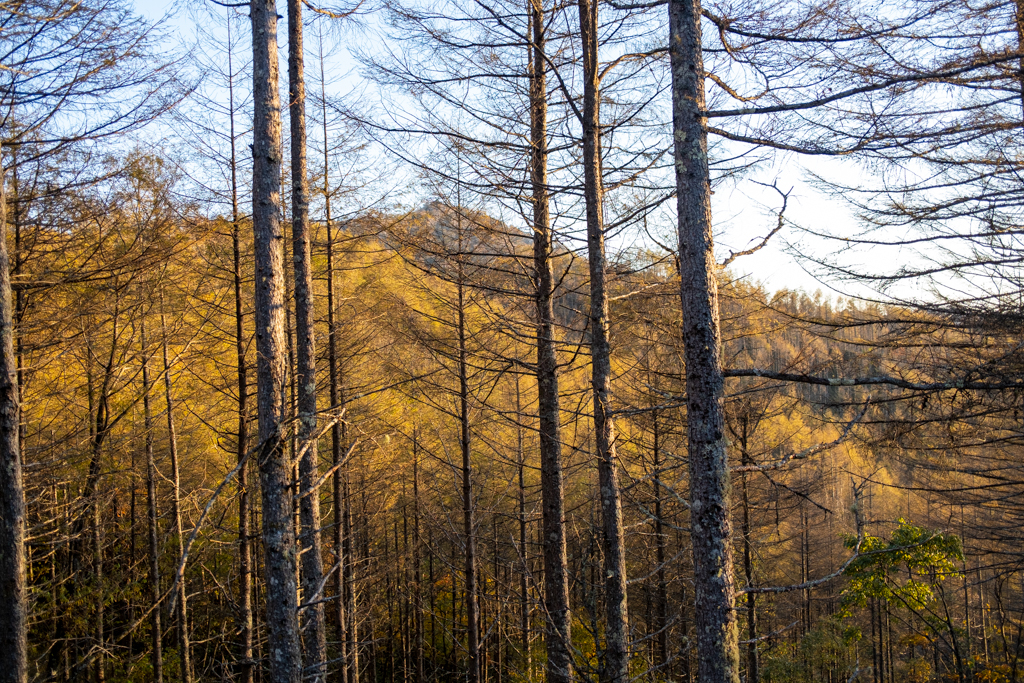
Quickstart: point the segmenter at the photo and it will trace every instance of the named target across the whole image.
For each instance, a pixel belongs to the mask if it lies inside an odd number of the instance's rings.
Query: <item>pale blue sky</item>
[[[716,250],[720,260],[733,251],[746,249],[773,227],[777,218],[771,213],[778,206],[779,198],[773,191],[767,190],[748,180],[742,180],[735,186],[716,191],[714,208],[718,243]],[[853,230],[855,223],[848,208],[823,196],[804,182],[802,167],[792,157],[775,162],[774,167],[765,166],[751,177],[760,182],[777,181],[780,188],[787,190],[793,188],[786,216],[797,224],[835,230]],[[756,254],[738,259],[733,265],[733,272],[765,283],[770,289],[797,288],[812,292],[820,288],[829,293],[789,255],[782,249],[782,238],[777,240]],[[204,0],[135,0],[136,10],[151,21],[165,18],[171,31],[180,31],[185,39],[193,32],[187,4]],[[787,228],[778,237],[796,239],[797,235]],[[812,249],[827,249],[828,245],[812,245]]]

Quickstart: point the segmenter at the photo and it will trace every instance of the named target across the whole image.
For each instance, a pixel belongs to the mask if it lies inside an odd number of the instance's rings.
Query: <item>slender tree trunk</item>
[[[1018,98],[1021,104],[1022,110],[1022,115],[1024,115],[1024,0],[1014,0],[1014,27],[1017,39],[1017,50],[1023,54],[1017,63],[1018,72],[1017,76],[1019,92]]]
[[[421,551],[419,475],[419,460],[418,435],[414,426],[413,455],[413,549],[414,617],[415,643],[414,647],[415,671],[415,683],[426,683],[424,663],[424,637],[422,583]]]
[[[321,38],[320,46],[321,108],[324,145],[323,156],[324,168],[323,191],[325,206],[327,272],[329,396],[331,413],[336,417],[331,429],[332,467],[336,467],[333,476],[333,550],[338,567],[334,579],[335,602],[333,615],[338,642],[338,654],[340,661],[336,669],[335,683],[348,683],[350,666],[346,610],[347,602],[345,578],[347,574],[350,557],[343,552],[344,514],[346,502],[343,495],[343,474],[341,466],[344,450],[344,428],[341,413],[343,407],[338,364],[338,329],[336,313],[334,233],[331,202],[324,61]]]
[[[757,617],[755,593],[746,593],[747,613],[747,670],[745,683],[759,683],[759,666],[757,644]],[[746,586],[753,586],[754,582],[753,576],[750,510],[747,475],[743,473],[741,484],[742,508],[743,567]],[[740,446],[744,465],[753,463],[749,456],[747,439],[748,433],[748,419],[745,414],[742,419],[742,428]]]
[[[253,154],[253,217],[256,273],[255,304],[257,355],[257,400],[260,448],[256,454],[261,479],[263,540],[267,586],[266,605],[270,683],[301,683],[301,667],[295,574],[296,562],[296,542],[292,520],[291,471],[286,454],[283,427],[286,414],[285,392],[286,388],[285,291],[283,259],[283,234],[280,211],[281,143],[276,4],[273,0],[250,0],[253,43],[254,105]]]
[[[527,542],[528,532],[528,522],[526,508],[526,492],[524,476],[525,466],[525,457],[521,399],[519,376],[515,379],[516,403],[517,470],[518,482],[519,549],[521,557],[522,569],[520,573],[519,591],[520,595],[520,625],[523,675],[526,683],[530,683],[532,676],[532,659],[531,655],[529,589],[529,554]]]
[[[480,678],[481,663],[480,658],[479,628],[480,624],[478,597],[473,485],[472,448],[469,415],[468,358],[465,312],[466,308],[464,278],[460,261],[457,288],[458,361],[460,420],[460,444],[462,459],[463,524],[465,539],[465,573],[467,624],[468,683],[477,683]],[[461,203],[457,208],[459,225],[458,230],[461,251],[462,244]]]
[[[492,544],[493,580],[495,591],[491,622],[493,631],[492,646],[489,650],[491,654],[489,659],[495,664],[495,679],[500,683],[502,672],[502,630],[503,618],[502,601],[499,592],[501,577],[499,573],[500,569],[500,555],[498,545],[498,515],[492,515]],[[487,668],[485,667],[483,678],[487,679]],[[484,589],[486,595],[486,583]]]
[[[161,316],[162,354],[169,450],[172,470],[172,516],[175,529],[177,547],[179,555],[183,547],[183,532],[180,505],[180,473],[176,432],[174,417],[174,410],[165,316],[163,309],[163,298],[161,293]],[[187,588],[184,574],[177,585],[176,608],[176,615],[182,683],[192,683],[191,648],[188,627]]]
[[[2,162],[0,162],[0,550],[0,657],[0,683],[25,683],[28,677],[27,648],[28,607],[27,598],[25,545],[26,535],[26,509],[23,486],[19,436],[20,408],[17,375],[18,368],[14,350],[14,330],[9,259],[7,245],[6,190]]]
[[[431,527],[428,526],[427,537],[427,552],[428,574],[429,598],[430,630],[430,645],[432,670],[437,670],[438,660],[438,656],[441,651],[437,642],[437,616],[436,587],[434,567],[434,555],[435,549]]]
[[[893,662],[893,654],[892,631],[889,607],[888,603],[886,603],[884,612],[885,618],[886,639],[887,649],[887,665],[889,679],[889,683],[895,683],[895,668]]]
[[[533,198],[534,268],[537,316],[537,366],[539,429],[541,472],[546,634],[547,659],[546,678],[548,683],[566,683],[572,679],[571,620],[569,598],[566,541],[564,521],[564,486],[561,457],[560,403],[558,368],[554,334],[555,321],[553,309],[554,283],[552,258],[553,242],[550,223],[549,192],[547,184],[547,100],[544,11],[541,0],[530,0],[530,19],[533,41],[530,57],[531,187]]]
[[[876,609],[876,599],[872,597],[869,604],[870,608],[871,636],[872,662],[873,662],[872,671],[873,679],[874,683],[881,683],[881,671],[880,648],[878,644]]]
[[[801,562],[801,583],[806,584],[810,579],[809,521],[809,516],[802,500],[800,506],[800,514],[802,527],[800,556]],[[803,601],[802,612],[805,634],[809,632],[812,626],[811,607],[811,596],[809,588],[805,588],[800,592]]]
[[[132,487],[129,506],[130,512],[129,567],[135,567],[137,556],[136,540],[137,512],[137,488],[136,483],[137,473],[136,456],[135,449],[132,449],[131,467],[132,479],[131,477]]]
[[[359,616],[356,611],[358,599],[356,580],[355,548],[357,540],[353,534],[352,503],[349,473],[346,468],[343,479],[344,521],[344,555],[349,561],[345,563],[346,570],[345,581],[345,593],[348,603],[346,614],[348,618],[347,635],[350,673],[349,678],[350,683],[359,683],[360,671]],[[362,509],[363,513],[362,518],[364,526],[363,559],[369,559],[369,544],[366,517],[365,483],[361,482],[363,489]],[[375,649],[371,649],[371,658],[376,668]],[[376,681],[375,669],[371,680]],[[372,622],[369,631],[372,635],[373,629]]]
[[[685,356],[691,508],[691,545],[694,562],[696,641],[698,656],[698,679],[703,683],[731,683],[739,681],[739,653],[734,598],[731,526],[729,516],[729,478],[724,431],[724,382],[721,358],[718,297],[712,233],[704,86],[701,40],[701,0],[669,0],[671,80],[672,84],[674,157],[677,191],[678,233]]]
[[[95,596],[93,663],[94,667],[93,674],[96,683],[103,683],[105,679],[105,612],[102,511],[100,500],[100,476],[102,472],[101,459],[110,421],[110,392],[113,379],[121,309],[121,285],[117,277],[112,285],[115,296],[111,327],[111,341],[98,394],[93,401],[91,372],[87,369],[87,379],[90,389],[90,414],[94,421],[90,428],[91,435],[90,464],[83,495],[87,502],[89,514],[83,517],[80,532],[85,533],[84,525],[91,523],[91,540],[92,562]]]
[[[93,562],[96,595],[94,597],[96,605],[94,674],[96,683],[105,683],[105,639],[105,585],[103,559],[102,509],[98,500],[94,500],[92,506]]]
[[[668,679],[666,668],[668,661],[668,594],[666,574],[666,537],[664,526],[662,500],[660,428],[657,409],[652,412],[653,428],[653,471],[655,534],[657,573],[657,594],[655,612],[655,625],[657,633],[655,665],[661,675]]]
[[[603,194],[600,115],[600,81],[598,51],[598,0],[578,0],[584,76],[583,117],[583,158],[590,286],[590,337],[595,445],[599,477],[604,558],[605,656],[600,677],[603,683],[625,683],[629,677],[627,602],[627,588],[621,505],[615,450],[615,433],[611,402],[611,372],[608,299],[603,214]]]
[[[456,650],[459,643],[459,638],[458,621],[462,610],[459,598],[459,593],[457,585],[455,581],[455,568],[457,565],[457,557],[454,539],[450,541],[450,560],[449,564],[451,579],[451,623],[450,630],[452,642],[448,653],[449,667],[453,672],[457,670],[457,655]]]
[[[304,601],[313,600],[323,577],[321,546],[319,491],[309,491],[318,478],[314,312],[310,225],[308,209],[309,193],[306,166],[305,91],[301,0],[288,0],[289,54],[289,83],[291,148],[292,224],[297,367],[296,372],[298,419],[298,445],[304,452],[299,459],[300,520],[304,551],[302,555],[302,591]],[[304,609],[303,635],[306,673],[316,683],[320,683],[326,674],[326,640],[323,603],[318,603]]]
[[[22,226],[24,208],[21,195],[18,171],[19,167],[17,161],[18,149],[15,145],[12,149],[12,188],[13,192],[12,213],[14,232],[14,252],[10,257],[11,277],[17,277],[22,274],[23,256]],[[24,340],[22,335],[14,333],[17,368],[17,388],[19,398],[25,395],[26,379],[27,374],[25,357]],[[19,289],[14,292],[13,331],[21,327],[26,309],[26,299],[24,290]],[[23,419],[19,399],[18,441],[19,461],[24,463],[27,435],[27,422]],[[26,563],[31,564],[30,558]]]
[[[293,531],[296,542],[296,552],[301,554],[302,529],[299,494],[300,490],[300,480],[298,458],[299,451],[297,429],[298,417],[295,351],[295,330],[293,322],[293,308],[285,308],[286,321],[287,357],[286,363],[288,383],[289,410],[287,419],[293,427],[290,433],[288,459],[292,469],[290,479],[291,483]],[[293,297],[294,287],[289,287],[287,272],[285,278],[285,294],[286,302]],[[301,589],[301,559],[296,564],[295,584]],[[289,252],[286,244],[284,256],[285,263],[289,262]],[[300,612],[299,627],[302,632],[302,613]]]
[[[157,495],[156,485],[157,471],[154,453],[154,428],[150,395],[151,389],[149,366],[149,358],[144,319],[140,327],[142,355],[143,408],[147,470],[148,538],[149,544],[149,579],[152,604],[156,605],[160,600],[160,582]],[[163,673],[161,608],[156,608],[151,611],[151,627],[152,651],[150,655],[154,683],[163,683]]]
[[[242,465],[238,475],[238,492],[239,616],[239,631],[241,639],[241,661],[238,671],[240,683],[253,683],[253,597],[252,592],[253,558],[250,540],[250,517],[249,464],[246,458],[248,443],[248,388],[245,340],[243,320],[241,232],[238,199],[236,140],[234,115],[235,111],[233,81],[233,46],[231,42],[231,14],[228,20],[228,79],[230,129],[233,273],[235,320],[235,341],[237,384],[237,409],[238,415],[236,445],[236,461]]]

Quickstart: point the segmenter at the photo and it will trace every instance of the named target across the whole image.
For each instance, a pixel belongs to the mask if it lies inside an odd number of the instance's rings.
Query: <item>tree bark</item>
[[[84,534],[86,525],[91,524],[91,543],[95,609],[94,617],[93,672],[95,683],[102,683],[105,679],[105,614],[102,511],[100,503],[100,477],[102,473],[101,457],[110,425],[110,395],[114,374],[114,367],[117,350],[118,328],[121,312],[121,285],[116,277],[113,284],[115,295],[111,326],[111,343],[103,370],[103,377],[98,392],[98,396],[94,396],[91,372],[91,349],[87,363],[87,381],[89,397],[90,432],[90,463],[83,494],[88,506],[88,514],[82,516],[76,527],[76,534]]]
[[[655,669],[667,678],[670,672],[665,670],[668,663],[668,595],[666,571],[666,535],[664,531],[664,524],[662,500],[660,427],[658,419],[658,411],[654,409],[652,413],[653,427],[653,476],[657,585],[657,592],[655,612],[656,646]]]
[[[303,546],[301,574],[303,599],[309,601],[317,591],[323,576],[321,542],[319,492],[309,490],[318,481],[317,446],[317,404],[315,360],[314,310],[309,215],[308,211],[309,193],[306,164],[305,95],[302,15],[301,0],[288,0],[289,54],[289,104],[291,143],[292,217],[297,374],[298,446],[305,451],[299,459],[300,523]],[[303,634],[305,661],[305,674],[318,683],[325,677],[327,658],[323,603],[304,608]]]
[[[555,323],[553,309],[554,283],[552,258],[553,242],[550,223],[550,201],[547,180],[548,147],[547,142],[547,97],[543,0],[530,0],[530,20],[533,38],[530,55],[531,187],[533,202],[533,235],[537,320],[537,376],[541,472],[546,634],[545,640],[547,651],[546,677],[547,683],[566,683],[572,679],[571,618],[569,599],[566,540],[564,521],[564,486],[561,457],[560,403],[558,367],[554,335]]]
[[[328,146],[328,139],[324,60],[321,49],[320,60],[322,125],[324,144],[323,156],[324,168],[323,192],[325,205],[327,277],[329,394],[331,412],[336,418],[331,430],[332,466],[336,468],[333,477],[333,550],[337,567],[334,579],[335,601],[333,615],[338,642],[338,656],[340,660],[336,670],[335,683],[349,683],[349,658],[346,609],[347,602],[346,587],[347,563],[351,560],[344,551],[344,506],[342,460],[344,449],[344,423],[341,418],[343,403],[338,364],[338,331],[336,305],[334,249],[334,230],[332,218]]]
[[[746,594],[747,612],[746,618],[747,624],[747,669],[745,683],[759,683],[759,661],[757,645],[757,625],[756,594],[751,592]],[[754,585],[752,557],[751,529],[747,474],[743,473],[741,482],[742,512],[743,564],[745,585],[749,587]],[[740,446],[742,457],[744,464],[753,464],[749,454],[747,439],[748,435],[748,419],[745,414],[742,419],[742,428]]]
[[[712,233],[703,65],[701,47],[701,9],[699,0],[669,0],[670,51],[673,111],[674,160],[677,191],[678,233],[685,356],[691,510],[691,543],[694,565],[696,641],[698,656],[698,679],[703,683],[739,683],[739,653],[734,598],[734,586],[729,505],[729,479],[724,432],[724,382],[721,358],[718,297]]]
[[[283,257],[283,234],[280,211],[281,142],[276,3],[272,0],[250,0],[250,14],[252,22],[254,90],[253,170],[253,220],[256,276],[255,305],[257,356],[257,403],[260,446],[256,455],[259,466],[262,496],[262,531],[267,582],[266,617],[268,626],[270,683],[301,683],[301,670],[295,573],[296,563],[296,541],[292,524],[291,468],[286,455],[283,428],[286,412],[285,391],[286,387],[285,292]]]
[[[149,358],[144,319],[140,327],[140,336],[142,355],[143,413],[145,437],[145,450],[147,466],[147,488],[150,596],[154,606],[160,602],[160,582],[157,495],[156,487],[157,471],[154,454],[153,422],[150,393],[152,388],[149,369]],[[152,651],[150,655],[154,683],[162,683],[163,675],[161,609],[156,607],[151,613],[151,630]]]
[[[174,410],[165,316],[161,309],[162,354],[169,450],[172,470],[172,516],[175,527],[176,540],[179,555],[183,547],[183,534],[180,505],[180,473],[176,432],[174,417]],[[177,594],[175,602],[181,674],[183,683],[191,683],[192,678],[191,648],[188,629],[187,588],[184,574],[177,584]],[[161,294],[161,308],[164,302]]]
[[[242,648],[239,672],[239,683],[254,683],[253,669],[252,552],[250,538],[249,462],[245,461],[248,445],[248,386],[242,297],[241,232],[238,198],[236,139],[234,118],[233,57],[231,38],[231,15],[229,14],[228,25],[228,85],[230,130],[233,273],[235,320],[235,340],[237,387],[237,415],[236,461],[242,465],[238,475],[239,506],[238,512],[239,596],[239,630]]]
[[[478,600],[473,484],[472,449],[469,415],[468,358],[465,312],[466,305],[465,298],[464,276],[460,260],[457,287],[457,312],[460,442],[462,461],[463,530],[465,537],[465,556],[464,560],[467,628],[468,683],[477,683],[480,678],[479,605]],[[461,202],[457,209],[459,248],[462,253]]]
[[[353,529],[351,488],[349,474],[346,469],[342,480],[344,507],[344,545],[342,552],[347,559],[344,592],[348,603],[346,610],[348,621],[346,632],[350,683],[360,683],[360,664],[359,621],[357,610],[358,595],[356,588],[356,557],[355,550],[357,541]],[[365,513],[366,505],[364,487],[362,506],[364,524],[363,561],[369,557],[368,542],[368,532],[365,526]],[[374,670],[370,676],[370,680],[376,680],[376,660],[371,638],[370,656]],[[372,623],[369,628],[372,634]]]
[[[26,683],[28,675],[27,648],[28,605],[27,600],[25,543],[26,535],[26,509],[23,486],[19,439],[20,405],[17,377],[17,361],[14,350],[14,333],[9,256],[7,247],[6,186],[2,163],[0,161],[0,683]]]
[[[414,426],[413,457],[413,555],[414,609],[414,649],[415,679],[416,683],[426,683],[424,655],[424,633],[422,587],[421,548],[420,517],[419,472],[419,455],[417,433]]]
[[[530,630],[530,611],[528,590],[529,566],[529,553],[527,543],[528,522],[526,509],[525,466],[525,457],[521,399],[519,377],[517,374],[515,387],[516,395],[517,474],[518,482],[519,549],[522,567],[519,584],[520,600],[520,626],[523,676],[526,683],[532,683],[532,664]]]
[[[609,307],[606,276],[607,267],[604,241],[602,164],[600,114],[600,80],[598,54],[598,0],[578,0],[584,76],[583,109],[582,113],[584,186],[590,283],[590,338],[595,446],[599,478],[604,559],[605,651],[600,673],[601,683],[624,683],[628,681],[627,616],[627,590],[621,504],[615,449],[615,433],[611,402],[611,371],[609,325]]]

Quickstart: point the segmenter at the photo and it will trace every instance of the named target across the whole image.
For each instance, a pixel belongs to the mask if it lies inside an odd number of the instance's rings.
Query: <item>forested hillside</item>
[[[0,683],[238,680],[242,683],[524,682],[583,683],[1012,682],[1024,680],[1024,368],[1020,265],[1024,5],[958,2],[706,4],[697,0],[355,4],[195,3],[174,8],[187,38],[117,2],[17,0],[0,7]],[[827,216],[799,225],[771,169],[809,157],[837,157],[834,176],[811,178],[858,227],[849,233]],[[744,258],[781,239],[829,294],[767,287],[741,269]],[[730,241],[731,212],[711,195],[746,183],[772,199],[752,240]],[[341,74],[343,52],[359,70]]]

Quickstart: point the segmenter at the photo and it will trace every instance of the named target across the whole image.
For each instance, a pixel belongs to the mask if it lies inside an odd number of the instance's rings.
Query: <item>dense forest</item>
[[[392,0],[332,5],[303,0],[191,1],[154,23],[120,0],[0,0],[0,683],[238,680],[242,683],[524,682],[567,683],[1024,682],[1024,286],[1024,0],[707,1],[695,0]],[[829,293],[766,286],[743,269],[744,259],[778,244]],[[823,192],[835,214],[797,221],[778,173],[810,160],[800,192]],[[756,187],[762,210],[745,213],[736,198]]]

